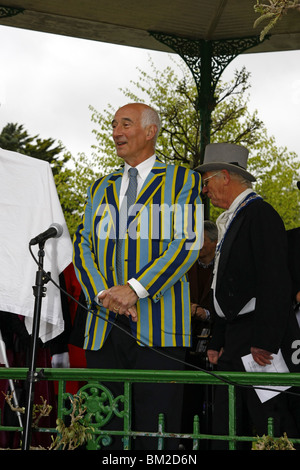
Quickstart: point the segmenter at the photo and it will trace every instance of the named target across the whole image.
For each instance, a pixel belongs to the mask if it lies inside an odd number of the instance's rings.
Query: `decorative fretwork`
[[[25,9],[21,8],[17,8],[0,5],[0,18],[5,18],[15,16],[20,13],[23,13]]]
[[[211,97],[212,98],[219,79],[224,70],[233,59],[245,51],[261,43],[259,36],[244,38],[217,40],[207,40],[201,39],[197,40],[170,35],[158,32],[151,31],[150,34],[156,39],[170,47],[174,52],[178,53],[188,66],[195,80],[200,100],[202,93],[202,87],[203,81],[209,77]]]
[[[110,390],[105,385],[95,383],[91,384],[88,384],[80,388],[77,394],[80,397],[82,406],[86,409],[81,423],[97,432],[102,430],[115,416],[124,420],[124,395],[114,397]],[[93,449],[97,450],[110,445],[112,440],[110,435],[103,431],[99,436],[94,436],[94,441],[89,443],[89,450]],[[64,396],[65,406],[62,413],[66,416],[70,415],[72,411],[72,397],[67,392]]]
[[[216,106],[215,90],[219,79],[224,70],[233,59],[245,51],[261,43],[259,36],[243,38],[219,40],[191,39],[177,36],[169,35],[159,32],[150,31],[149,33],[156,39],[162,43],[168,46],[184,60],[193,75],[197,89],[198,98],[195,104],[198,109],[201,123],[200,136],[200,141],[199,164],[203,162],[205,147],[210,143],[211,123],[211,115]],[[205,218],[209,219],[209,200],[204,201],[204,214]]]
[[[229,442],[229,450],[235,450],[239,441],[257,442],[257,436],[252,435],[242,436],[237,433],[236,422],[236,388],[246,386],[259,388],[272,386],[276,388],[280,386],[286,388],[293,387],[300,389],[300,375],[297,371],[286,374],[274,373],[219,372],[218,374],[209,374],[205,371],[191,370],[176,371],[154,370],[106,370],[81,368],[83,369],[68,368],[64,369],[58,368],[44,368],[43,373],[43,380],[50,387],[54,380],[58,384],[57,413],[54,405],[52,412],[57,419],[65,419],[67,426],[72,411],[66,408],[65,400],[74,395],[66,394],[64,390],[69,381],[74,384],[92,382],[86,387],[98,389],[98,383],[110,381],[124,384],[124,428],[121,433],[124,437],[123,442],[123,450],[131,450],[125,437],[145,436],[149,438],[149,433],[160,442],[165,443],[174,436],[185,441],[190,449],[192,445],[194,451],[199,451],[202,443],[224,440]],[[151,433],[146,429],[141,430],[137,433],[133,432],[131,428],[130,416],[133,410],[130,401],[130,387],[142,382],[155,383],[193,384],[197,386],[210,386],[214,387],[222,385],[228,388],[228,404],[229,414],[228,427],[229,433],[223,436],[213,435],[209,429],[202,428],[200,433],[199,418],[191,421],[188,432],[182,433],[177,433],[176,429],[170,429],[166,432],[164,426],[160,423],[156,433]],[[0,367],[0,379],[4,381],[11,380],[26,381],[28,373],[27,368]],[[3,424],[1,419],[0,424],[0,432],[13,433],[14,439],[22,438],[22,427],[10,423]],[[34,430],[37,435],[52,435],[54,429],[41,427]],[[186,458],[194,456],[182,453],[182,460],[173,463],[191,464],[196,465],[198,461],[191,462]],[[276,436],[276,430],[269,420],[265,423],[269,436]],[[90,430],[93,435],[93,444],[101,433],[95,426],[95,430]],[[287,436],[295,444],[300,445],[299,436]],[[210,406],[206,406],[204,418],[208,418],[210,411]],[[84,390],[89,394],[85,386],[77,391],[76,395],[80,395],[80,391]],[[162,445],[158,450],[164,450]],[[93,447],[88,445],[88,449]]]

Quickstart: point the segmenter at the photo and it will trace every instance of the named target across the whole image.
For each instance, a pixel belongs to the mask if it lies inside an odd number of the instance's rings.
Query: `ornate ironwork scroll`
[[[218,40],[197,40],[170,35],[158,32],[150,31],[149,33],[157,40],[167,45],[182,57],[189,68],[195,80],[200,100],[202,95],[202,86],[204,81],[209,79],[210,83],[210,102],[205,103],[214,108],[213,95],[218,81],[225,68],[233,59],[246,50],[251,48],[261,43],[259,36],[245,38]]]
[[[148,31],[154,38],[168,46],[182,58],[190,69],[196,84],[198,95],[198,102],[195,104],[199,112],[201,124],[200,137],[200,158],[199,165],[203,162],[205,146],[210,143],[211,123],[211,115],[216,105],[215,90],[219,79],[224,70],[233,59],[245,51],[261,43],[259,36],[233,39],[217,40],[191,39],[177,36],[169,35],[160,32]],[[209,203],[205,202],[205,217],[209,219]]]
[[[115,417],[124,419],[124,395],[114,397],[110,390],[107,387],[100,383],[91,383],[80,388],[77,394],[82,399],[82,405],[85,409],[84,415],[81,422],[88,427],[92,427],[95,432],[105,430],[105,426]],[[105,448],[111,444],[111,438],[109,431],[105,431],[98,436],[94,435],[93,441],[89,441],[89,450],[98,450],[102,448]],[[62,413],[66,416],[70,415],[72,411],[72,402],[70,394],[66,393],[64,395],[65,406]]]

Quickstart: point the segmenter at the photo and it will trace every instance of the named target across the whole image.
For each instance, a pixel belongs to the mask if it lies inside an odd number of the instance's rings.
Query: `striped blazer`
[[[138,323],[131,322],[132,333],[141,345],[156,346],[190,346],[190,303],[189,286],[186,273],[197,258],[203,240],[202,219],[202,206],[200,196],[200,175],[183,167],[172,165],[166,165],[157,159],[137,198],[133,213],[128,219],[123,245],[123,258],[124,284],[131,278],[137,279],[149,293],[148,297],[137,301]],[[74,255],[73,260],[77,276],[86,296],[91,309],[87,317],[84,348],[93,350],[101,348],[112,326],[116,314],[94,304],[94,299],[98,292],[118,284],[116,270],[116,240],[118,236],[119,220],[119,196],[123,168],[99,179],[89,188],[82,221],[78,228],[74,237]]]

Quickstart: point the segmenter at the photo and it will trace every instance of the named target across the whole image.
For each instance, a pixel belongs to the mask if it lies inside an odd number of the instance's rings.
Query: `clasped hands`
[[[202,320],[204,321],[207,319],[207,315],[205,309],[198,305],[199,304],[191,303],[191,314],[192,316]]]
[[[137,295],[132,288],[128,285],[118,285],[110,288],[101,292],[98,296],[99,301],[102,303],[103,307],[121,315],[131,316],[132,322],[137,322],[137,314],[136,303],[138,299]]]

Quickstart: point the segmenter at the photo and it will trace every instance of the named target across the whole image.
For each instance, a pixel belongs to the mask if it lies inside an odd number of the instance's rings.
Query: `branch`
[[[253,7],[255,12],[261,15],[254,23],[253,27],[255,28],[257,26],[262,22],[266,20],[270,20],[269,22],[262,31],[260,35],[261,42],[265,37],[268,32],[275,26],[279,19],[281,19],[284,14],[287,14],[288,10],[292,9],[300,11],[300,5],[299,0],[269,0],[269,5],[260,3],[260,0],[257,0],[257,4]]]
[[[25,407],[15,407],[12,403],[13,396],[13,392],[11,393],[7,393],[7,394],[2,391],[3,396],[4,395],[6,403],[9,405],[10,409],[14,412],[18,412],[24,414],[25,414]]]
[[[47,405],[47,400],[44,400],[42,396],[40,396],[42,403],[41,405],[34,405],[34,409],[33,416],[34,420],[32,425],[34,426],[32,427],[38,427],[38,424],[41,418],[49,416],[52,410],[52,406],[48,404]]]

